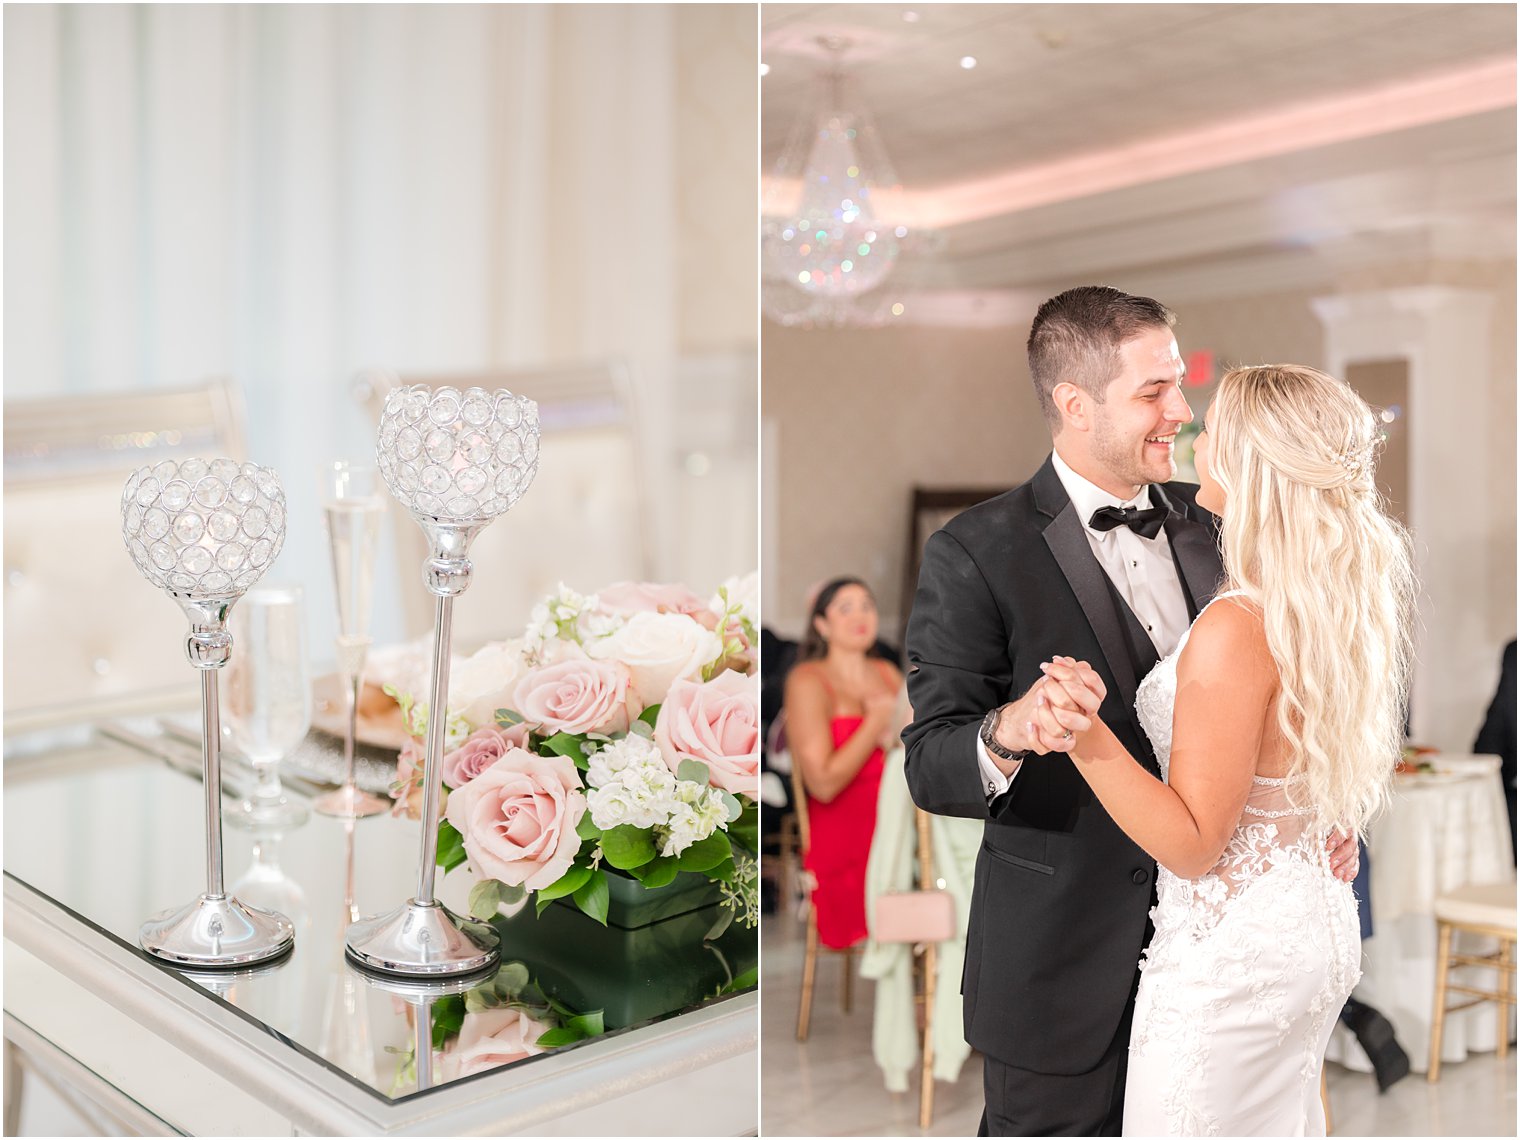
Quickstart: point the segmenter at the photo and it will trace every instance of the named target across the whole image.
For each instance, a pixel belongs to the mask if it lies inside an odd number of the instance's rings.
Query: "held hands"
[[[1032,752],[1038,755],[1071,751],[1078,737],[1092,727],[1107,690],[1102,681],[1087,663],[1068,658],[1056,658],[1040,667],[1046,674],[1018,700],[1005,707],[996,730],[997,739],[1011,750]]]

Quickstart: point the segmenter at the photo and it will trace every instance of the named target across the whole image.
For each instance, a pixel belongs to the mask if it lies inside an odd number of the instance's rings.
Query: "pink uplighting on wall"
[[[1516,105],[1516,58],[1507,56],[1452,72],[1345,95],[1329,97],[1083,155],[937,187],[878,193],[877,213],[911,226],[943,228],[1153,181],[1410,128]],[[766,213],[782,213],[799,195],[800,187],[767,178],[763,190]]]

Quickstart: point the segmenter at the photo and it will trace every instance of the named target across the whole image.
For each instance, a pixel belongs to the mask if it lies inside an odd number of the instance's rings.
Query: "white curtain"
[[[373,425],[346,392],[351,377],[367,365],[435,374],[619,355],[633,362],[653,428],[655,496],[678,479],[672,389],[682,346],[682,288],[679,251],[682,161],[681,98],[748,110],[731,123],[753,184],[755,73],[729,68],[731,92],[679,92],[682,46],[754,54],[754,9],[646,5],[6,6],[4,10],[4,377],[6,398],[183,384],[213,375],[232,375],[246,391],[250,456],[285,473],[293,519],[316,517],[315,465],[371,449]],[[753,277],[753,190],[737,215],[751,224],[709,252],[708,262],[729,257],[728,280]],[[326,573],[320,541],[300,541],[293,530],[278,576],[319,583]],[[754,331],[753,296],[738,295],[731,327]],[[727,396],[752,417],[754,390]]]

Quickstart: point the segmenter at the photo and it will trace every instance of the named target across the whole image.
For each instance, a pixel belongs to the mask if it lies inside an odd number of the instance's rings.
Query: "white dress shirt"
[[[1097,561],[1149,635],[1159,655],[1164,657],[1174,649],[1190,623],[1187,601],[1164,529],[1148,540],[1123,525],[1101,532],[1088,525],[1093,513],[1106,506],[1148,508],[1152,503],[1149,485],[1132,498],[1123,502],[1074,471],[1057,451],[1052,453],[1053,466],[1080,520]],[[1007,790],[1013,777],[1003,775],[978,738],[977,755],[985,792],[990,799]]]

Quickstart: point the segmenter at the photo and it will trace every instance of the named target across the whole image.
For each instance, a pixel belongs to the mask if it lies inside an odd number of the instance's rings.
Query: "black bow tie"
[[[1091,529],[1106,532],[1120,525],[1126,526],[1135,533],[1146,539],[1154,538],[1161,530],[1168,511],[1163,506],[1144,509],[1107,506],[1095,511],[1088,524]]]

